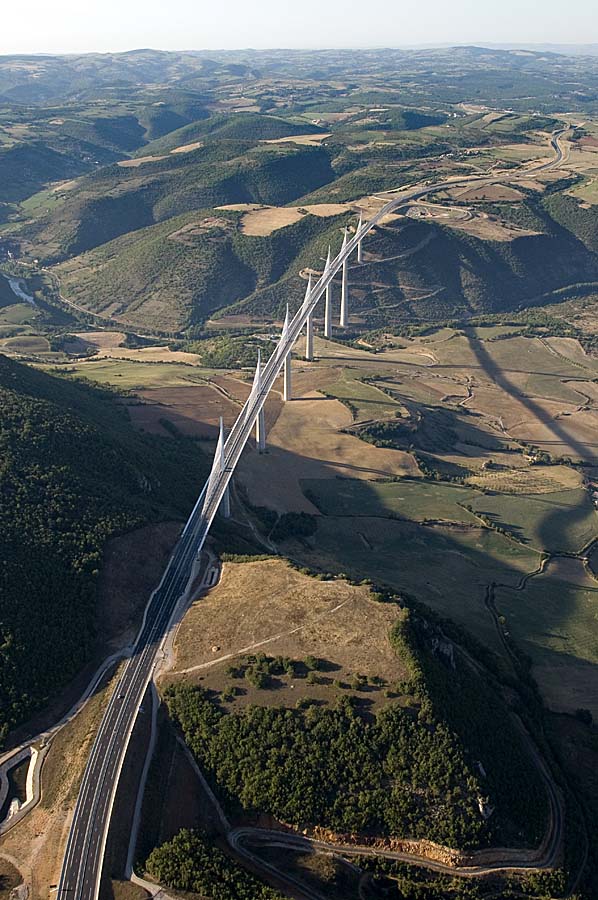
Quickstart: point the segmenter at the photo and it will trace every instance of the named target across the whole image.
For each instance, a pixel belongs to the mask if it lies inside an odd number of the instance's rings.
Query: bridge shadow
[[[381,486],[371,479],[390,475],[385,468],[317,461],[318,475],[302,475],[310,468],[305,457],[277,447],[278,461],[269,487],[277,498],[274,504],[264,495],[260,503],[280,508],[299,508],[294,501],[300,493],[319,511],[315,538],[295,539],[282,545],[281,550],[308,567],[339,573],[345,572],[357,581],[366,578],[412,596],[473,634],[504,669],[511,666],[511,657],[504,644],[509,640],[543,670],[565,666],[573,673],[571,687],[563,683],[558,707],[574,712],[575,707],[594,704],[598,718],[598,654],[591,648],[598,645],[598,630],[591,615],[598,615],[598,584],[587,596],[557,573],[532,577],[533,591],[520,586],[525,575],[539,569],[542,551],[556,552],[571,545],[569,535],[589,513],[586,505],[563,508],[545,495],[533,497],[547,508],[537,521],[533,537],[525,517],[525,496],[521,496],[521,515],[513,518],[503,512],[499,516],[479,506],[507,535],[472,521],[462,510],[455,508],[453,523],[444,509],[424,523],[425,513],[419,514],[417,497],[385,505],[383,495],[395,491],[392,485]],[[504,627],[486,603],[486,592],[490,584],[504,585],[509,600],[497,611],[506,617]],[[423,491],[444,491],[442,483],[422,481]],[[349,483],[359,486],[355,501],[346,498]],[[576,680],[580,672],[588,702],[583,703]],[[447,485],[450,490],[471,494],[471,488]],[[591,633],[585,639],[579,627],[586,620]],[[290,493],[284,475],[299,486]],[[398,478],[396,488],[398,497],[405,481]],[[566,635],[555,642],[549,635]],[[536,590],[536,583],[546,587],[545,592]],[[341,465],[347,475],[338,475]],[[367,478],[351,478],[354,473]]]
[[[590,455],[589,449],[598,450],[598,443],[593,444],[585,443],[579,440],[555,418],[533,399],[521,391],[508,377],[507,372],[516,372],[521,370],[505,370],[493,359],[479,339],[467,334],[468,344],[477,361],[479,366],[493,383],[520,402],[527,410],[532,418],[541,423],[554,437],[554,441],[549,441],[536,439],[532,442],[538,446],[545,446],[564,445],[570,449],[573,455],[583,461],[594,462],[598,461],[598,454],[594,453]]]
[[[422,523],[417,500],[406,498],[403,505],[388,507],[385,493],[375,481],[359,480],[359,494],[349,515],[346,508],[347,481],[338,478],[335,466],[322,464],[319,484],[310,479],[309,499],[319,510],[316,533],[311,537],[289,539],[280,545],[280,553],[313,570],[347,575],[357,583],[367,578],[380,587],[388,586],[402,596],[415,599],[447,620],[452,620],[479,643],[473,654],[508,679],[520,678],[524,697],[529,690],[525,665],[514,667],[513,657],[528,657],[534,665],[531,676],[536,677],[548,708],[562,713],[548,717],[556,729],[562,722],[574,724],[573,714],[578,707],[589,708],[598,719],[598,663],[596,617],[598,610],[598,585],[582,591],[557,571],[533,577],[523,585],[524,577],[540,567],[541,554],[528,545],[475,524]],[[577,522],[578,511],[574,509],[568,522],[555,518],[560,513],[547,502],[547,511],[539,529],[542,543],[566,530]],[[286,477],[296,479],[305,466],[303,456],[281,449]],[[504,527],[523,536],[524,522],[514,522],[503,516]],[[468,489],[425,482],[424,491]],[[456,642],[467,649],[468,641],[457,634]],[[489,588],[495,592],[496,603],[488,602]],[[450,640],[456,636],[449,626],[443,627]],[[493,794],[501,788],[488,782],[488,790]],[[503,736],[496,734],[493,739],[502,747]],[[446,680],[451,681],[451,668],[446,665]],[[362,638],[367,643],[369,637],[366,625]],[[598,768],[598,747],[593,760]],[[462,736],[467,747],[467,728]],[[503,791],[500,797],[509,797],[509,791]],[[268,496],[261,501],[268,506]]]

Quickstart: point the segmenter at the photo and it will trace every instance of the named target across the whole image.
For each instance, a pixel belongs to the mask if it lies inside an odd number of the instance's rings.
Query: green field
[[[181,363],[140,362],[128,360],[106,359],[65,366],[60,371],[127,390],[147,388],[171,387],[189,384],[203,384],[210,371]]]
[[[558,552],[578,553],[592,540],[598,537],[598,516],[586,490],[580,488],[572,490],[539,494],[516,495],[508,494],[491,494],[484,496],[477,495],[471,504],[476,511],[490,517],[496,525],[507,529],[537,549]]]
[[[493,581],[516,586],[524,574],[534,571],[540,564],[540,554],[488,529],[474,529],[467,527],[428,527],[417,524],[372,518],[349,519],[324,516],[319,518],[316,538],[308,553],[303,548],[294,552],[303,557],[308,565],[315,563],[328,571],[343,571],[355,578],[369,577],[376,583],[384,583],[414,596],[434,609],[464,626],[488,646],[500,652],[501,648],[492,618],[484,604],[486,586]]]
[[[327,393],[346,403],[352,411],[355,420],[366,420],[392,416],[401,409],[401,404],[387,396],[379,389],[360,380],[364,375],[363,369],[358,371],[350,369],[344,369],[341,378],[333,384],[327,387]]]
[[[570,190],[570,193],[581,200],[594,205],[598,204],[598,174],[595,169],[592,171],[589,177],[585,178],[581,184],[577,185]]]
[[[15,353],[26,354],[48,354],[50,351],[50,347],[46,338],[36,335],[20,335],[15,337],[10,337],[3,341],[1,349]]]
[[[496,605],[499,612],[505,616],[508,629],[536,664],[548,664],[552,666],[563,666],[581,660],[598,665],[598,639],[596,635],[596,618],[598,611],[598,585],[578,585],[566,580],[547,574],[534,577],[528,581],[523,591],[517,591],[500,586],[496,594]]]
[[[0,309],[0,326],[5,325],[23,325],[33,321],[38,318],[39,314],[33,307],[26,303],[17,302]]]
[[[530,579],[523,590],[516,591],[502,586],[496,589],[495,603],[499,614],[504,617],[505,629],[522,651],[527,654],[533,665],[532,673],[548,705],[553,709],[572,713],[579,708],[589,709],[594,717],[598,719],[598,639],[596,635],[596,623],[598,611],[598,583],[584,573],[581,563],[573,560],[558,560],[556,565],[550,564],[545,574]]]
[[[419,521],[434,519],[452,522],[473,524],[477,522],[477,518],[459,504],[471,504],[480,494],[472,489],[447,483],[412,480],[403,480],[393,483],[385,483],[344,478],[340,479],[305,479],[301,481],[302,488],[325,516],[353,516],[357,517],[392,516]]]

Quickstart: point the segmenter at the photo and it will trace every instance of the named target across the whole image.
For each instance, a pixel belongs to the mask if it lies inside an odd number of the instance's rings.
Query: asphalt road
[[[114,798],[124,758],[143,696],[149,682],[177,602],[185,592],[195,560],[202,548],[227,486],[259,413],[287,355],[326,288],[365,235],[387,215],[415,199],[453,187],[470,184],[483,185],[529,176],[533,170],[527,169],[520,173],[452,179],[399,192],[371,219],[365,222],[327,268],[282,335],[279,344],[263,370],[260,390],[252,390],[224,445],[224,467],[216,466],[201,494],[170,559],[161,583],[151,599],[135,646],[106,709],[86,765],[69,835],[57,894],[67,894],[78,900],[94,900],[98,897],[106,842]],[[534,168],[538,171],[557,166],[563,157],[559,139],[565,130],[554,134],[551,143],[555,159]]]

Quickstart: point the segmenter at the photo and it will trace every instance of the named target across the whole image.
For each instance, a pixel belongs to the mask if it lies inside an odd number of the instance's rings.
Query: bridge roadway
[[[523,171],[451,179],[398,192],[378,213],[360,227],[327,268],[291,321],[262,372],[260,389],[252,391],[225,441],[222,467],[215,465],[172,554],[161,582],[148,604],[141,629],[134,647],[106,709],[86,765],[69,833],[58,890],[59,894],[67,893],[77,900],[96,900],[99,894],[105,848],[115,794],[129,741],[144,694],[149,683],[177,603],[186,590],[194,563],[203,546],[212,523],[240,456],[249,438],[258,416],[287,356],[328,285],[364,236],[387,215],[415,199],[453,187],[494,184],[506,179],[510,181],[559,165],[563,157],[559,139],[567,128],[552,135],[551,146],[556,156],[551,161]]]

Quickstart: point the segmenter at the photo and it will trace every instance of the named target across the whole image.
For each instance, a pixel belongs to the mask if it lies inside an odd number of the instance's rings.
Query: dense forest
[[[88,660],[94,647],[96,588],[103,548],[108,538],[153,520],[181,518],[192,504],[207,465],[192,440],[138,434],[130,425],[125,407],[109,391],[42,373],[0,355],[0,597],[0,742],[9,730],[56,693]]]
[[[468,665],[428,649],[439,646],[439,638],[425,620],[408,618],[395,627],[391,640],[402,658],[409,659],[414,678],[408,688],[409,704],[391,702],[370,719],[362,716],[348,695],[339,699],[334,706],[296,708],[251,706],[237,713],[226,713],[216,700],[200,688],[177,684],[168,690],[166,697],[170,712],[204,770],[209,773],[231,812],[268,812],[283,821],[300,826],[317,824],[339,831],[422,837],[463,849],[494,843],[527,845],[539,842],[545,826],[546,806],[544,792],[510,716],[489,683],[473,677]]]
[[[157,848],[151,853],[146,865],[148,872],[162,884],[175,889],[195,892],[207,900],[282,900],[282,895],[267,886],[228,857],[203,834],[198,831],[182,830],[170,841]]]

